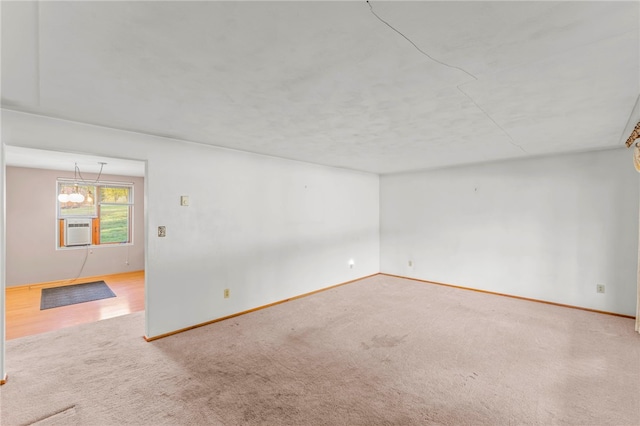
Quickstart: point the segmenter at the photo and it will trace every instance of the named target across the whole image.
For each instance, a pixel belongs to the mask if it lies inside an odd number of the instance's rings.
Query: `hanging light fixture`
[[[75,184],[74,187],[73,192],[70,194],[63,192],[58,195],[58,200],[62,203],[72,202],[75,203],[82,203],[85,199],[84,195],[79,192],[79,189],[77,184]]]
[[[58,196],[59,202],[64,203],[70,202],[77,203],[82,203],[85,201],[85,197],[80,191],[78,182],[80,181],[85,184],[92,185],[99,182],[104,166],[108,163],[104,162],[98,162],[100,165],[100,170],[97,179],[91,183],[84,180],[76,161],[74,171],[74,183],[72,192],[70,193],[65,192],[65,187],[60,188],[62,192]],[[87,188],[87,194],[86,198],[87,202],[92,203],[94,199],[92,191]],[[66,186],[67,189],[70,186]]]
[[[85,199],[84,195],[79,192],[79,188],[77,182],[74,186],[74,190],[73,191],[69,196],[69,201],[76,203],[82,203]]]
[[[78,183],[78,174],[82,178],[79,168],[76,161],[74,168],[74,184],[72,192],[69,194],[65,192],[61,192],[58,196],[59,202],[64,203],[70,202],[77,203],[81,203],[85,201],[85,197],[80,191]],[[105,165],[101,163],[101,169],[100,174],[102,171],[102,167]],[[91,195],[91,191],[89,191],[89,195]],[[61,190],[64,191],[64,188]]]

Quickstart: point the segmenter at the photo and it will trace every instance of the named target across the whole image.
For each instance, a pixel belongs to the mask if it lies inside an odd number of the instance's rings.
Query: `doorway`
[[[7,340],[84,323],[97,321],[144,310],[145,276],[145,210],[144,201],[146,166],[144,161],[5,146],[5,215],[6,220],[5,316],[6,336]],[[82,184],[89,183],[99,191],[103,187],[125,182],[131,186],[131,214],[124,219],[131,239],[123,242],[103,240],[102,244],[96,241],[80,246],[66,247],[63,242],[58,193],[60,179],[71,179]],[[40,299],[43,289],[72,286],[103,280],[116,296],[112,297],[48,309],[40,309]],[[89,214],[98,226],[106,227],[107,221],[97,213]]]

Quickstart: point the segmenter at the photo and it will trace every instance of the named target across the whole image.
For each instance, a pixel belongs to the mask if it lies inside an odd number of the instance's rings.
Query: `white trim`
[[[640,233],[639,236],[639,243],[638,262],[637,285],[637,294],[636,311],[635,330],[640,334]],[[640,220],[640,205],[639,207],[639,222]],[[640,183],[640,174],[638,180]],[[640,190],[640,184],[639,186],[639,192]]]
[[[5,195],[6,181],[6,173],[4,149],[4,143],[0,140],[0,316],[2,320],[0,327],[0,379],[6,380],[7,374],[5,361],[6,359],[6,308],[5,304],[6,290],[6,240],[5,236],[6,224],[6,199]]]
[[[67,182],[78,183],[78,185],[87,186],[123,186],[121,187],[130,186],[134,186],[134,182],[110,181],[103,180],[95,181],[87,181],[79,179],[67,178],[61,177],[56,178],[58,182]]]

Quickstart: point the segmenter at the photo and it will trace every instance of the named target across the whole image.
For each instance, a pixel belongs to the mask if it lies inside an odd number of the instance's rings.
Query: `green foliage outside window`
[[[101,244],[110,243],[124,243],[129,242],[129,223],[130,209],[128,205],[107,205],[101,206],[100,225],[100,240]]]
[[[90,217],[99,219],[100,244],[127,243],[131,242],[131,221],[133,210],[132,187],[109,184],[101,185],[81,185],[70,182],[58,182],[58,204],[59,218],[72,217]],[[70,195],[76,193],[82,194],[85,199],[81,202],[66,201],[68,197],[59,197],[60,194]]]
[[[61,202],[59,197],[58,201],[60,217],[67,217],[72,216],[76,217],[81,216],[96,217],[97,213],[95,200],[96,188],[95,186],[85,185],[76,185],[72,183],[59,183],[58,188],[58,198],[62,193],[68,197],[75,193],[81,194],[84,198],[83,202],[78,203],[70,201]]]
[[[100,198],[100,240],[101,244],[112,243],[126,243],[130,241],[131,192],[129,187],[113,186],[99,186]]]

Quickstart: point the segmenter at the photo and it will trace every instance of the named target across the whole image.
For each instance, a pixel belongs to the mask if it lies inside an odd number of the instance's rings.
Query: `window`
[[[91,245],[124,244],[132,242],[133,194],[133,185],[128,183],[102,182],[86,185],[60,179],[57,186],[58,192],[58,198],[59,246],[62,247],[74,245],[68,242],[68,232],[77,232],[70,229],[78,223],[76,219],[81,219],[91,220],[91,229],[87,229],[87,241],[91,241]]]
[[[100,244],[113,243],[126,243],[131,242],[130,226],[132,209],[131,194],[132,192],[130,187],[120,186],[101,186],[98,191],[99,195],[99,207],[98,205],[100,228]]]
[[[58,213],[59,218],[74,217],[97,217],[97,213],[95,200],[96,186],[81,185],[77,185],[72,182],[62,182],[58,181]],[[76,194],[82,195],[84,201],[78,202],[73,200]]]

